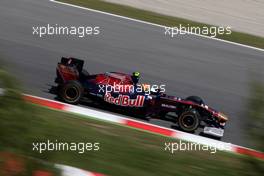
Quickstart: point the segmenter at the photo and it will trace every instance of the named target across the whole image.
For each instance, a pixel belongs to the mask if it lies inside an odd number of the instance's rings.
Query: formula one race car
[[[57,93],[59,98],[66,103],[77,104],[88,99],[100,104],[102,106],[108,106],[113,107],[112,109],[120,108],[126,111],[131,111],[135,114],[140,114],[145,117],[153,117],[165,120],[171,120],[178,125],[180,129],[186,132],[193,132],[202,126],[204,134],[220,138],[223,136],[225,123],[228,119],[225,115],[207,106],[201,98],[197,96],[190,96],[184,99],[174,96],[167,95],[158,89],[149,91],[149,85],[141,85],[134,81],[132,75],[115,72],[109,72],[91,75],[83,68],[84,62],[83,60],[72,58],[62,58],[60,63],[58,63],[56,71],[57,75],[55,81],[58,85],[58,89]]]

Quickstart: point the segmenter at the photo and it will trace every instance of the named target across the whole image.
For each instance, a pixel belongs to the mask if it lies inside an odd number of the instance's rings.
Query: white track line
[[[56,165],[54,166],[62,171],[61,175],[62,173],[62,176],[93,176],[100,175],[95,173],[91,172],[88,172],[88,171],[73,167],[65,165],[58,164],[54,164]],[[100,174],[101,175],[103,176],[104,175]]]
[[[103,14],[120,18],[133,21],[150,25],[158,27],[162,27],[162,28],[166,27],[166,26],[153,23],[144,21],[142,20],[135,19],[123,16],[110,13],[98,10],[92,9],[85,7],[80,6],[67,3],[61,2],[59,2],[55,0],[48,0],[51,2],[68,6],[77,8],[94,12]],[[221,39],[217,38],[213,38],[208,36],[192,33],[190,34],[205,38],[223,42],[235,45],[252,49],[264,52],[264,49],[251,46],[234,42]]]

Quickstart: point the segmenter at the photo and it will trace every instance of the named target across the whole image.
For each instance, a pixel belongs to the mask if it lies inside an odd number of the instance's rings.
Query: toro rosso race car
[[[152,118],[156,118],[173,121],[180,129],[186,132],[194,132],[199,128],[203,128],[203,134],[220,138],[223,136],[225,123],[228,119],[226,115],[207,106],[201,98],[197,96],[190,96],[184,99],[174,96],[167,95],[159,89],[149,91],[149,85],[142,85],[138,84],[138,79],[139,73],[135,72],[133,75],[116,72],[110,72],[95,74],[90,74],[83,68],[84,62],[83,60],[72,58],[62,58],[56,69],[57,76],[55,81],[58,85],[57,90],[58,97],[64,102],[72,104],[77,104],[87,99],[92,100],[92,102],[98,103],[103,107],[108,106],[114,109],[121,109],[135,114],[139,114],[143,117]],[[142,88],[139,91],[138,88]]]

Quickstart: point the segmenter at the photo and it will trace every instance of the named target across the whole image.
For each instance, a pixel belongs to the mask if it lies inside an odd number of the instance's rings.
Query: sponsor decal
[[[166,104],[162,104],[161,106],[167,108],[176,109],[176,106]]]
[[[145,96],[141,95],[136,95],[138,96],[134,99],[132,99],[127,95],[119,95],[119,96],[115,98],[116,97],[112,97],[110,93],[106,93],[104,97],[104,101],[108,102],[109,103],[121,106],[134,107],[143,107],[145,99]]]

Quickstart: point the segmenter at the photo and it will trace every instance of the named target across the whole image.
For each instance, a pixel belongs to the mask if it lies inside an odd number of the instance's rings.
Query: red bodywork
[[[58,71],[61,78],[62,78],[63,82],[66,82],[72,80],[78,80],[79,78],[79,72],[73,67],[66,66],[62,64],[58,64],[57,71],[57,73]]]
[[[99,74],[91,75],[87,74],[89,73],[84,73],[82,68],[83,66],[83,61],[78,59],[70,58],[62,58],[61,63],[58,63],[57,69],[57,83],[63,84],[69,81],[74,80],[78,81],[84,85],[100,85],[111,86],[114,88],[118,85],[120,96],[128,96],[124,98],[130,99],[129,96],[131,88],[135,88],[132,80],[131,75],[123,73],[117,72],[108,72]],[[187,106],[189,107],[193,107],[198,110],[200,114],[204,114],[210,117],[211,116],[216,119],[220,123],[224,123],[227,121],[227,117],[223,114],[203,104],[198,104],[192,101],[187,101],[186,99],[182,99],[178,97],[173,96],[169,96],[165,94],[161,94],[158,96],[154,95],[150,96],[146,96],[147,97],[152,97],[147,100],[150,111],[155,112],[153,113],[159,114],[159,112],[180,112],[180,110]],[[105,101],[113,104],[113,102],[119,102],[117,97],[113,97],[108,94],[106,95],[101,95],[101,97],[105,97]],[[89,91],[87,91],[97,96],[99,95],[96,88],[94,92],[91,90],[95,87],[91,86],[93,87],[88,87]],[[143,104],[139,96],[138,102],[131,102],[131,104],[142,104],[143,108]],[[140,96],[144,97],[145,101],[145,94]]]

